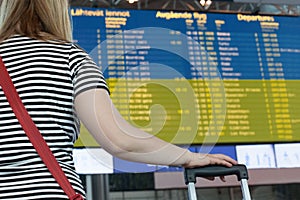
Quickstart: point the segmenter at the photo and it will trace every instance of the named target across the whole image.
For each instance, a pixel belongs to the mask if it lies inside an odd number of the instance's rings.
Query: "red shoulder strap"
[[[70,200],[83,200],[83,197],[75,192],[66,176],[46,142],[28,113],[17,92],[12,81],[4,64],[0,56],[0,82],[3,91],[14,113],[25,132],[32,144],[52,175],[56,180],[60,186],[68,196]]]

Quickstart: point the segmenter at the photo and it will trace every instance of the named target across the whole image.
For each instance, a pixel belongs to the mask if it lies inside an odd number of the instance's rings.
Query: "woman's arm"
[[[193,153],[187,150],[166,142],[129,124],[119,113],[113,104],[106,90],[102,89],[92,89],[78,95],[75,100],[75,108],[80,119],[99,144],[108,152],[115,156],[126,160],[151,164],[164,165],[169,165],[189,167],[203,166],[211,164],[215,164],[224,165],[229,167],[236,163],[236,161],[222,154],[205,154]]]

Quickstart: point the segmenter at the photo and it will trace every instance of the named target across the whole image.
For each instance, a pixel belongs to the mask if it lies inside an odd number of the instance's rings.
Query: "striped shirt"
[[[74,143],[78,137],[80,123],[74,110],[74,98],[82,92],[92,88],[99,88],[108,89],[101,71],[84,51],[72,44],[68,43],[47,42],[34,39],[19,35],[16,35],[0,43],[0,54],[16,88],[27,110],[54,154],[70,181],[76,191],[84,195],[84,190],[78,175],[75,171],[72,155],[72,150]],[[0,200],[7,200],[55,199],[68,199],[51,175],[25,134],[7,101],[7,100],[0,86]]]

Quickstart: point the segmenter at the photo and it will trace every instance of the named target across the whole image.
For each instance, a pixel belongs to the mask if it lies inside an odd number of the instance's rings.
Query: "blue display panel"
[[[207,144],[268,143],[300,141],[300,100],[300,89],[299,85],[300,71],[300,17],[267,16],[236,14],[225,14],[190,12],[161,11],[121,10],[80,8],[72,8],[74,32],[74,41],[88,52],[101,68],[110,87],[112,100],[124,118],[134,125],[167,141],[177,144]],[[77,145],[90,146],[98,146],[90,139],[84,139]],[[83,128],[82,133],[83,137],[89,134]]]

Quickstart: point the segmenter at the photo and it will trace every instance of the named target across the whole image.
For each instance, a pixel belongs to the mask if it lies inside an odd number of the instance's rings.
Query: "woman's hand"
[[[234,165],[238,164],[236,160],[235,160],[230,157],[223,154],[206,154],[192,153],[191,151],[191,158],[189,162],[187,164],[183,165],[183,167],[188,168],[201,167],[209,165],[222,165],[227,167],[231,167]],[[214,177],[207,177],[205,178],[212,181],[216,178]],[[225,178],[224,176],[220,176],[221,181],[225,182]]]
[[[190,159],[187,163],[182,166],[186,168],[191,168],[204,166],[211,165],[221,165],[225,166],[230,167],[239,163],[235,160],[230,157],[223,154],[209,154],[195,153],[191,152]]]

